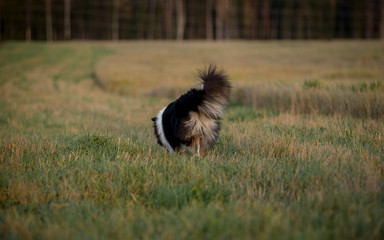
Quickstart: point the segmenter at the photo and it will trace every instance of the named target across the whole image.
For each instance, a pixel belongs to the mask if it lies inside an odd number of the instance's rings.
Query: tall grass
[[[360,118],[374,118],[381,119],[384,115],[384,90],[381,86],[383,82],[372,82],[369,89],[363,88],[357,91],[355,85],[351,85],[351,89],[334,86],[325,88],[319,86],[318,80],[314,82],[304,82],[304,86],[298,85],[259,84],[249,87],[235,89],[234,98],[244,104],[252,106],[256,108],[271,109],[282,112],[289,112],[295,114],[314,114],[337,115],[348,115]]]

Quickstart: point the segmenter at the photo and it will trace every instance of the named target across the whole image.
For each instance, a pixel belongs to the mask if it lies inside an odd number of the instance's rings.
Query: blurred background
[[[363,39],[384,38],[384,0],[111,0],[107,1],[99,0],[0,0],[0,40],[26,40],[53,41],[77,39],[92,40],[149,39],[268,39]]]

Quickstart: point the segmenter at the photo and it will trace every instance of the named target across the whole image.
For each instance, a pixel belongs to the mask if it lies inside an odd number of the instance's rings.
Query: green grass
[[[183,44],[163,42],[92,43],[80,42],[51,44],[10,42],[0,47],[0,239],[382,239],[384,235],[384,167],[383,70],[379,67],[384,61],[382,42],[227,42],[222,43],[188,42]],[[228,70],[235,88],[232,101],[223,118],[221,136],[205,158],[168,154],[156,144],[150,119],[177,94],[190,86],[198,86],[194,80],[195,70],[212,61]],[[349,104],[350,108],[338,106],[334,103]],[[286,80],[279,79],[278,74],[286,75]]]

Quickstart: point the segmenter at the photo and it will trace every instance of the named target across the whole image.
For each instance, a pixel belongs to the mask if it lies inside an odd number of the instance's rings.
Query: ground
[[[380,41],[349,41],[195,42],[104,42],[30,43],[8,42],[0,46],[0,239],[275,239],[382,239],[384,235],[384,74],[384,44]],[[156,143],[150,119],[164,106],[188,88],[199,86],[195,70],[214,62],[229,74],[234,87],[230,105],[223,118],[221,136],[205,158],[168,154]]]

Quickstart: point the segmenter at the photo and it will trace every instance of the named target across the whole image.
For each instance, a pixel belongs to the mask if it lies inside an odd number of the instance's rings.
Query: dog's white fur
[[[162,121],[162,117],[163,113],[166,108],[165,106],[162,110],[160,110],[157,116],[156,125],[158,130],[158,134],[160,138],[162,143],[167,149],[170,153],[173,153],[174,151],[173,149],[167,140],[165,136]]]

